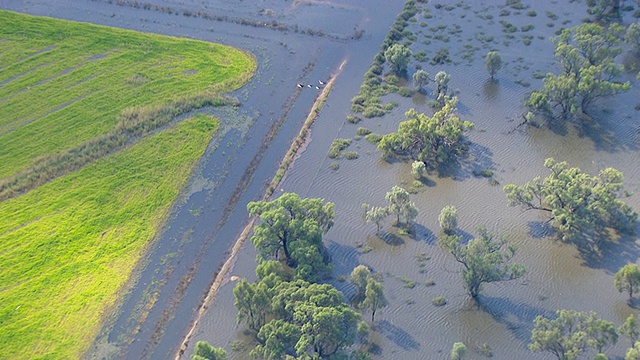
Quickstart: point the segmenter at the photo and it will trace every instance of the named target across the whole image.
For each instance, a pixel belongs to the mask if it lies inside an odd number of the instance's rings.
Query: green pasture
[[[150,132],[130,138],[130,143],[55,178],[22,194],[0,201],[0,343],[2,359],[77,359],[88,349],[98,332],[104,315],[111,310],[137,262],[166,219],[172,205],[218,127],[218,121],[207,115],[195,115],[158,132]],[[0,11],[0,181],[25,172],[32,166],[54,155],[83,147],[112,132],[126,119],[147,109],[144,121],[166,111],[166,107],[203,102],[188,100],[214,96],[220,92],[233,90],[247,81],[256,69],[255,58],[234,48],[199,41],[154,35]]]
[[[73,22],[0,11],[0,164],[0,180],[32,165],[37,159],[78,145],[113,128],[117,122],[117,116],[128,107],[163,103],[168,100],[198,94],[208,90],[230,90],[246,82],[255,68],[255,60],[243,52],[226,46],[199,41],[162,36]]]

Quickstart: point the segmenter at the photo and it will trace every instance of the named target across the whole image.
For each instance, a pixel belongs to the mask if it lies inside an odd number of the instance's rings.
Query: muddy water
[[[356,140],[349,149],[361,153],[358,160],[339,160],[339,171],[330,170],[331,161],[326,155],[332,140],[337,137],[353,138],[359,125],[380,133],[394,131],[405,110],[412,107],[430,114],[425,99],[391,96],[387,99],[400,102],[399,108],[384,118],[366,120],[356,126],[344,123],[344,119],[349,113],[349,99],[356,94],[359,83],[356,76],[342,76],[312,130],[312,142],[291,169],[281,188],[306,196],[321,197],[336,204],[336,225],[325,237],[335,265],[335,285],[348,295],[354,289],[337,278],[348,275],[357,264],[365,264],[383,275],[389,306],[376,315],[376,332],[371,339],[383,349],[377,358],[429,359],[447,359],[453,342],[463,341],[470,350],[470,358],[482,358],[479,348],[487,344],[496,359],[524,359],[551,358],[545,354],[533,354],[527,349],[533,320],[538,315],[552,316],[556,309],[594,310],[602,317],[620,325],[633,310],[626,303],[626,295],[615,292],[612,275],[625,263],[638,261],[637,237],[604,247],[602,259],[584,259],[573,246],[556,243],[545,237],[549,233],[541,224],[543,215],[506,206],[502,185],[513,182],[521,184],[544,172],[543,159],[554,157],[593,174],[606,167],[614,167],[624,172],[627,188],[636,194],[626,201],[640,211],[640,113],[633,108],[640,98],[639,82],[630,73],[623,78],[632,82],[631,92],[601,101],[591,113],[594,122],[580,129],[572,125],[514,130],[523,111],[522,103],[526,93],[540,86],[542,81],[532,77],[535,72],[557,71],[553,59],[553,45],[548,39],[557,28],[577,25],[587,15],[584,4],[562,2],[562,8],[547,2],[536,2],[518,15],[512,8],[509,16],[499,17],[500,8],[487,1],[481,4],[472,3],[469,9],[454,6],[450,11],[431,8],[432,18],[426,19],[422,13],[411,29],[419,38],[412,46],[414,52],[423,50],[432,55],[442,47],[448,48],[452,63],[441,65],[420,64],[432,75],[443,69],[452,75],[451,89],[459,89],[461,117],[477,124],[470,134],[472,157],[447,177],[429,176],[430,184],[411,197],[421,210],[416,222],[418,237],[390,244],[376,238],[374,226],[363,222],[361,204],[384,205],[384,193],[397,183],[411,184],[410,165],[382,161],[374,146],[363,140]],[[516,260],[525,264],[529,272],[524,278],[510,283],[485,285],[480,309],[471,305],[463,291],[458,264],[435,244],[438,231],[437,214],[447,204],[457,205],[461,232],[468,238],[475,236],[475,226],[483,225],[492,231],[507,235],[520,247]],[[194,340],[205,339],[228,349],[248,339],[234,321],[232,283],[225,285]],[[493,84],[484,68],[483,55],[494,49],[499,51],[506,63]],[[253,277],[255,251],[247,245],[231,275]],[[498,21],[504,19],[517,26],[534,25],[534,29],[524,33],[518,31],[513,39],[507,37]],[[473,177],[472,170],[492,169],[500,185],[493,187],[487,179]],[[630,342],[621,338],[617,345],[605,351],[611,358],[622,357]],[[449,42],[434,40],[430,27],[446,26],[440,32],[449,36]],[[434,307],[430,301],[441,294],[449,302],[443,307]],[[470,60],[464,59],[466,44],[479,48]],[[362,255],[358,250],[356,242],[364,242],[374,250]],[[430,256],[423,269],[419,265],[415,254]],[[524,45],[521,35],[532,35],[531,45]],[[404,277],[418,284],[412,289],[405,287]],[[489,43],[478,40],[479,35],[493,37],[495,41]],[[431,44],[424,45],[425,34],[432,34]],[[556,21],[546,16],[547,10],[558,16]],[[246,352],[235,352],[237,358],[246,358]],[[424,286],[426,280],[434,280],[435,286]],[[536,17],[527,16],[528,10],[536,10]],[[415,60],[410,66],[410,75],[416,67]],[[461,31],[456,35],[454,24],[458,24]]]
[[[326,80],[345,57],[350,57],[348,68],[356,73],[355,79],[360,79],[397,13],[402,9],[402,2],[389,6],[390,12],[379,14],[372,12],[376,7],[366,0],[318,7],[305,4],[294,6],[289,2],[221,2],[212,4],[189,1],[150,1],[148,7],[139,7],[135,2],[89,1],[70,4],[66,2],[25,2],[8,0],[1,3],[4,9],[178,36],[184,36],[229,44],[252,52],[259,61],[258,73],[250,83],[234,94],[243,103],[239,110],[225,109],[206,110],[220,116],[223,121],[221,134],[212,143],[160,237],[151,248],[139,268],[132,287],[123,296],[122,302],[111,316],[89,354],[88,358],[172,358],[216,272],[224,260],[231,245],[247,221],[246,204],[261,197],[279,162],[299,129],[319,91],[315,86],[320,84],[318,80]],[[354,32],[366,28],[366,35],[358,42],[350,39]],[[268,23],[276,22],[288,28],[286,32],[275,30]],[[297,83],[314,85],[299,90]],[[211,20],[219,15],[225,16],[221,21]],[[224,311],[229,314],[235,311],[231,306]],[[327,23],[326,18],[336,22]]]
[[[532,77],[534,72],[555,71],[552,45],[547,39],[558,27],[577,25],[586,14],[584,4],[537,2],[529,9],[500,18],[495,2],[473,3],[469,8],[431,9],[432,19],[421,14],[411,29],[419,39],[412,45],[414,52],[425,50],[430,57],[440,48],[447,47],[453,62],[442,65],[421,64],[432,76],[441,69],[452,74],[451,89],[459,89],[461,116],[477,125],[469,135],[473,157],[446,178],[431,174],[429,184],[412,197],[421,211],[416,221],[417,237],[389,244],[375,237],[373,225],[363,223],[361,204],[384,205],[384,193],[397,183],[411,184],[410,165],[382,161],[374,146],[363,140],[354,141],[349,150],[357,150],[361,157],[355,161],[339,160],[340,170],[332,171],[326,154],[334,137],[355,137],[356,126],[344,122],[363,75],[403,2],[371,1],[344,1],[326,5],[301,5],[293,8],[290,2],[227,2],[223,5],[183,1],[157,1],[166,8],[188,9],[265,20],[260,10],[271,9],[277,22],[312,29],[321,29],[333,37],[314,37],[123,6],[100,1],[69,5],[65,2],[28,2],[6,0],[1,7],[31,13],[227,43],[252,51],[260,61],[258,76],[237,95],[244,104],[238,113],[226,114],[227,129],[248,116],[251,129],[230,130],[215,140],[161,238],[150,252],[133,289],[127,294],[118,315],[108,326],[90,355],[127,358],[171,358],[198,304],[230,244],[246,222],[246,202],[259,198],[316,95],[310,91],[301,91],[288,111],[282,107],[295,95],[297,82],[312,83],[329,75],[345,56],[350,60],[311,131],[312,140],[283,183],[281,189],[336,202],[336,225],[325,238],[335,265],[335,278],[348,275],[355,265],[365,264],[383,275],[389,306],[378,313],[373,341],[382,348],[378,358],[447,359],[453,342],[463,341],[471,351],[471,358],[481,358],[476,348],[488,344],[497,359],[545,358],[526,349],[534,317],[540,314],[549,315],[559,308],[594,311],[619,325],[632,310],[626,305],[626,297],[613,289],[613,273],[626,262],[637,262],[636,237],[604,249],[603,261],[584,261],[573,246],[557,244],[546,238],[540,214],[507,207],[501,185],[511,182],[522,183],[544,172],[543,160],[551,155],[593,173],[610,165],[624,172],[628,189],[640,193],[640,143],[639,114],[633,107],[640,97],[637,80],[628,75],[633,91],[605,101],[592,114],[595,122],[589,128],[514,129],[523,110],[522,98],[542,83]],[[459,266],[436,246],[437,214],[448,203],[458,206],[461,231],[469,238],[475,234],[474,227],[480,225],[510,236],[520,249],[516,259],[528,267],[528,276],[514,283],[486,286],[481,309],[470,306],[461,284]],[[192,341],[203,339],[230,351],[232,342],[248,340],[236,324],[232,281],[223,286]],[[385,118],[364,120],[360,125],[379,133],[394,131],[409,107],[430,113],[425,99],[388,97],[401,105]],[[482,58],[491,49],[497,49],[507,63],[497,76],[497,84],[489,82]],[[253,279],[255,252],[247,245],[240,255],[232,274]],[[504,19],[517,26],[534,25],[534,30],[507,38],[498,21]],[[282,115],[286,118],[267,150],[260,148],[266,133]],[[492,169],[501,186],[492,186],[487,179],[473,177],[472,170]],[[248,169],[253,177],[237,201],[227,206]],[[355,29],[366,29],[366,36],[360,41],[342,41]],[[623,340],[606,353],[622,356],[628,343]],[[445,307],[434,307],[430,300],[440,294],[449,300]],[[160,295],[148,314],[142,310],[156,292]],[[374,250],[361,255],[355,243],[363,242]],[[415,254],[430,256],[424,268],[419,267]],[[353,290],[346,282],[332,281],[347,294]],[[640,210],[640,197],[635,195],[627,201]],[[407,288],[400,277],[415,281],[415,289]],[[523,45],[521,35],[533,35],[530,46]],[[251,167],[252,159],[263,151],[259,166]],[[470,46],[479,48],[467,60],[463,58]],[[316,64],[307,76],[303,69],[310,62]],[[559,16],[555,21],[546,16],[547,9]],[[235,358],[245,358],[246,352],[233,352]],[[534,18],[526,15],[532,8],[538,13]],[[433,280],[436,286],[426,287],[425,280]],[[430,44],[424,44],[425,34],[430,34]],[[435,40],[437,33],[450,41]],[[417,66],[415,60],[410,66],[410,75]]]

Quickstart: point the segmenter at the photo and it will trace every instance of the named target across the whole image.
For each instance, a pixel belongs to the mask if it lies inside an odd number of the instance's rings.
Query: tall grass
[[[55,359],[78,359],[89,347],[98,331],[104,314],[114,303],[140,257],[167,217],[169,210],[218,127],[218,121],[206,115],[197,115],[178,123],[171,122],[176,116],[200,107],[228,103],[229,99],[217,94],[238,88],[251,77],[257,65],[254,58],[236,49],[220,45],[19,14],[0,10],[0,210],[0,334],[1,358],[14,359],[50,358]]]

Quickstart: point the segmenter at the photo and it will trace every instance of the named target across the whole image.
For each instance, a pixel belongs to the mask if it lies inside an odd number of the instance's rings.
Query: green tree
[[[570,168],[566,162],[557,162],[552,158],[545,160],[545,166],[551,171],[550,175],[543,179],[537,177],[523,186],[508,184],[504,188],[509,206],[522,206],[527,210],[535,209],[547,212],[551,217],[552,222],[558,231],[560,238],[564,241],[572,241],[580,234],[596,233],[590,245],[596,249],[599,241],[604,238],[603,229],[610,228],[622,233],[633,233],[637,216],[630,206],[617,198],[628,195],[623,188],[623,177],[622,173],[612,168],[603,169],[596,177],[583,173],[579,168]]]
[[[448,235],[452,235],[454,230],[457,226],[458,222],[457,208],[452,205],[448,205],[443,208],[439,214],[438,219],[440,226],[444,233]]]
[[[623,267],[615,274],[614,279],[614,284],[616,288],[619,292],[625,291],[629,293],[629,300],[633,297],[634,292],[640,285],[640,270],[636,264],[628,264]]]
[[[275,319],[261,327],[257,337],[260,342],[250,353],[252,357],[268,360],[276,360],[283,359],[288,354],[294,353],[294,347],[301,335],[301,331],[300,326],[285,321],[281,319]]]
[[[434,80],[436,84],[436,88],[438,97],[440,99],[442,94],[443,99],[445,95],[447,95],[449,83],[451,79],[451,76],[445,72],[443,71],[439,71],[435,76]]]
[[[364,308],[372,310],[372,324],[375,320],[375,315],[377,310],[387,306],[388,303],[386,298],[384,295],[384,288],[382,284],[378,282],[371,278],[369,278],[366,287],[365,294],[365,298],[363,304]]]
[[[368,281],[371,276],[371,271],[367,266],[363,265],[359,265],[352,270],[350,277],[350,281],[356,288],[356,294],[353,298],[359,301],[355,301],[357,305],[364,300],[365,293]]]
[[[465,344],[461,342],[455,342],[452,349],[451,356],[451,360],[462,360],[466,354],[467,352],[467,348]]]
[[[632,345],[638,342],[640,338],[640,333],[638,319],[635,315],[631,314],[625,321],[623,325],[618,328],[618,333],[626,337],[631,341]]]
[[[544,351],[552,353],[560,360],[572,360],[576,358],[590,347],[601,353],[601,349],[616,342],[617,336],[613,323],[598,318],[594,312],[588,314],[572,310],[558,310],[556,318],[552,320],[538,315],[534,320],[534,326],[529,347],[534,352]]]
[[[630,24],[627,29],[625,35],[625,41],[630,47],[633,52],[640,55],[640,22],[635,22],[637,23]]]
[[[427,86],[430,80],[429,75],[425,70],[419,69],[413,75],[413,80],[415,88],[420,91],[426,86]]]
[[[426,172],[426,165],[421,161],[414,161],[412,164],[412,168],[411,172],[414,177],[416,180],[420,180],[425,176]]]
[[[264,201],[250,202],[247,206],[251,216],[259,216],[261,221],[255,228],[251,240],[258,250],[260,262],[273,259],[279,259],[282,254],[288,265],[296,269],[296,277],[316,282],[328,269],[328,260],[325,255],[326,251],[322,242],[322,235],[332,227],[335,214],[333,202],[324,204],[323,199],[303,199],[294,193],[286,193],[272,201]]]
[[[586,2],[589,7],[588,9],[588,13],[593,16],[597,22],[602,22],[606,23],[612,21],[621,21],[621,5],[624,0],[587,0]]]
[[[601,353],[598,353],[594,358],[594,360],[608,360],[608,358],[605,354]]]
[[[586,328],[589,339],[587,341],[587,345],[595,350],[599,353],[602,353],[605,348],[615,344],[618,339],[618,335],[615,326],[612,322],[601,319],[600,320],[593,311],[588,315]]]
[[[386,61],[391,67],[394,72],[399,74],[405,72],[408,64],[412,55],[411,50],[406,46],[402,44],[396,43],[389,47],[388,47],[384,53],[384,57]]]
[[[524,275],[525,269],[523,265],[519,264],[510,264],[509,261],[515,254],[516,248],[508,243],[505,237],[496,240],[484,227],[477,228],[481,237],[472,240],[466,245],[462,245],[458,237],[451,237],[453,241],[449,242],[445,245],[457,261],[463,265],[463,280],[466,291],[472,298],[476,299],[480,293],[482,284],[487,283],[505,281],[516,279]]]
[[[265,284],[259,283],[249,283],[243,278],[235,285],[233,292],[235,300],[234,304],[238,310],[237,321],[240,323],[245,322],[250,329],[257,331],[264,325],[267,315],[271,312],[270,293]]]
[[[300,325],[302,334],[295,346],[296,352],[299,356],[311,353],[323,357],[329,356],[341,349],[348,347],[354,343],[357,330],[357,326],[361,319],[361,315],[352,310],[344,304],[328,307],[318,306],[312,302],[307,302],[296,307],[294,314],[294,322]]]
[[[435,168],[439,165],[453,160],[466,150],[463,134],[474,125],[467,121],[462,121],[456,114],[457,97],[446,101],[445,105],[431,117],[411,109],[405,113],[407,120],[400,123],[397,132],[384,135],[378,145],[378,149],[386,156],[408,156],[413,159],[424,162],[428,167]]]
[[[405,217],[406,223],[408,223],[416,217],[418,213],[418,210],[414,203],[410,201],[409,193],[404,189],[394,184],[391,191],[387,192],[385,197],[389,204],[388,208],[389,212],[396,215],[396,223],[400,223],[401,217]]]
[[[485,60],[485,66],[486,70],[490,73],[492,81],[495,75],[502,67],[503,63],[502,59],[500,55],[497,51],[491,51],[486,54]]]
[[[197,341],[194,352],[190,360],[227,360],[228,358],[227,354],[225,350],[221,348],[216,348],[212,346],[205,341]]]
[[[553,39],[556,47],[555,54],[559,61],[563,71],[558,75],[549,73],[544,80],[544,88],[533,92],[525,104],[533,111],[547,116],[553,115],[555,108],[561,119],[571,119],[583,114],[588,107],[598,98],[630,90],[630,82],[620,83],[613,80],[622,73],[623,68],[615,62],[615,57],[621,53],[622,49],[619,45],[623,28],[616,24],[605,27],[591,23],[579,25],[573,28],[563,30],[559,36]]]
[[[624,360],[640,360],[640,342],[636,342],[632,348],[629,348],[625,356]]]
[[[380,233],[381,225],[385,219],[389,216],[389,211],[387,207],[373,207],[365,212],[365,219],[367,222],[371,222],[376,224],[376,233]]]

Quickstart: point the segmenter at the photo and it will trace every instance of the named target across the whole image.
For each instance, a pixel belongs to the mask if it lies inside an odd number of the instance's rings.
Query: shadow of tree
[[[416,350],[420,349],[420,344],[408,333],[401,328],[393,324],[386,320],[382,320],[375,325],[375,328],[379,333],[405,350]]]
[[[602,269],[612,274],[628,263],[634,263],[638,258],[640,247],[636,242],[639,236],[616,236],[615,232],[609,231],[609,229],[604,229],[600,231],[585,232],[570,243],[575,245],[583,261],[583,265],[595,269]],[[548,239],[552,241],[560,241],[558,232],[549,222],[529,221],[529,235],[535,239]],[[636,233],[638,233],[639,224],[640,223],[636,222]]]
[[[440,178],[450,178],[457,181],[462,181],[476,176],[484,171],[488,171],[495,172],[496,168],[492,159],[493,153],[489,148],[474,142],[467,142],[467,150],[457,158],[444,164],[441,164],[437,166],[435,171]]]
[[[479,308],[492,316],[498,322],[504,325],[516,338],[524,343],[529,343],[531,336],[531,332],[533,328],[533,322],[536,316],[541,315],[548,318],[554,318],[556,314],[552,311],[530,305],[526,303],[516,303],[507,298],[499,297],[494,297],[480,296],[478,304]]]
[[[420,241],[424,241],[430,245],[436,244],[437,240],[437,239],[434,233],[430,230],[421,224],[414,222],[412,224],[415,234],[415,240]]]
[[[401,237],[396,234],[393,233],[388,231],[381,231],[378,236],[386,243],[393,246],[398,246],[403,245],[405,244],[405,240]]]

